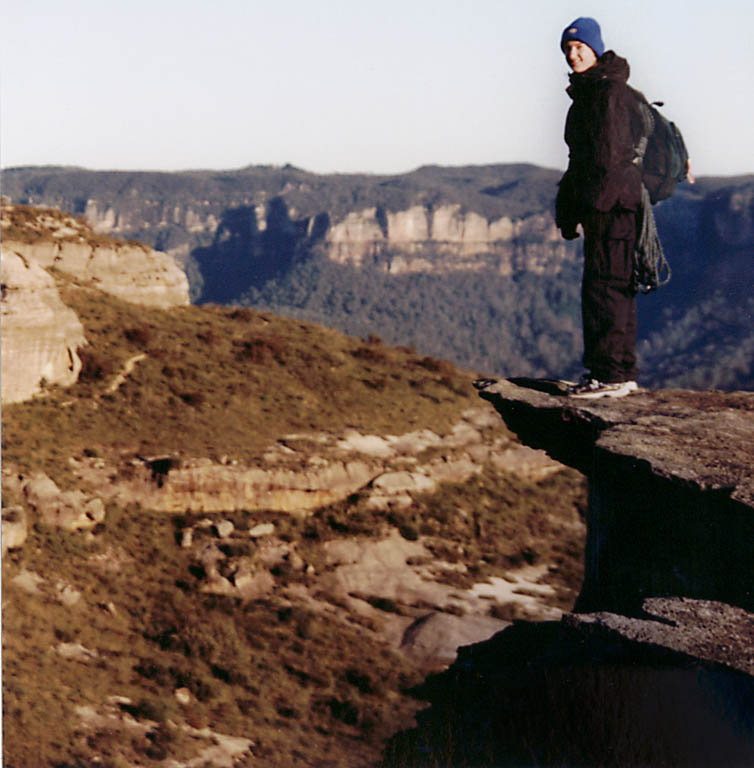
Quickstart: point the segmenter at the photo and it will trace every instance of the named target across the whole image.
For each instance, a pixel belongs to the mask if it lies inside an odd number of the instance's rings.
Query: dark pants
[[[638,375],[635,352],[637,321],[636,294],[631,288],[632,263],[636,239],[636,212],[624,209],[614,209],[606,213],[592,211],[583,223],[585,236],[584,251],[585,261],[582,288],[582,313],[584,340],[584,365],[593,378],[606,383],[635,380]]]

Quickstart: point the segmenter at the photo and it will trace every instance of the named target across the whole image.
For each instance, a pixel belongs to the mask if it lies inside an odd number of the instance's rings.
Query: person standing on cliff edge
[[[632,286],[633,257],[637,235],[637,213],[641,205],[642,185],[641,170],[634,161],[636,148],[644,130],[643,118],[634,93],[627,83],[630,72],[628,62],[611,50],[605,51],[599,24],[593,18],[581,17],[572,22],[562,33],[560,46],[572,71],[567,91],[572,100],[565,124],[565,140],[569,148],[569,165],[560,182],[556,202],[556,224],[567,241],[578,238],[577,226],[581,224],[584,234],[584,267],[582,287],[582,312],[584,347],[583,363],[586,370],[579,383],[569,387],[568,394],[578,398],[623,397],[637,389],[636,333],[637,329],[636,293]]]

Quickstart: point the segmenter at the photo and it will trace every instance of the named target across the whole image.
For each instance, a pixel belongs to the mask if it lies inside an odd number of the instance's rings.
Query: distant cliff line
[[[246,305],[318,322],[358,336],[374,333],[392,343],[410,345],[427,354],[439,354],[479,372],[509,375],[578,375],[580,367],[579,294],[581,244],[561,241],[551,213],[560,171],[519,164],[453,167],[426,166],[410,173],[393,175],[342,174],[318,175],[292,167],[252,166],[235,171],[113,172],[63,168],[15,168],[4,172],[5,193],[14,201],[50,205],[85,217],[98,233],[137,239],[178,259],[189,278],[192,302]],[[639,348],[646,385],[663,386],[753,388],[754,319],[754,176],[700,178],[695,186],[681,185],[673,197],[655,208],[662,241],[673,271],[672,282],[655,296],[641,299]]]

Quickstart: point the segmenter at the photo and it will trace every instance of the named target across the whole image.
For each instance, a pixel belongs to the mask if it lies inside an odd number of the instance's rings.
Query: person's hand
[[[570,228],[563,227],[561,230],[561,234],[564,239],[569,240],[573,240],[579,238],[579,233],[574,226],[574,228]]]
[[[694,184],[696,180],[694,175],[691,169],[690,158],[687,162],[687,175],[686,179],[690,184]]]

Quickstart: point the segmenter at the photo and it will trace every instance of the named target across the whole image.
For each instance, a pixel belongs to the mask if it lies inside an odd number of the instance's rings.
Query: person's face
[[[597,57],[594,51],[587,45],[581,41],[571,40],[565,44],[564,51],[566,59],[573,72],[577,73],[581,73],[586,71],[596,63]]]

